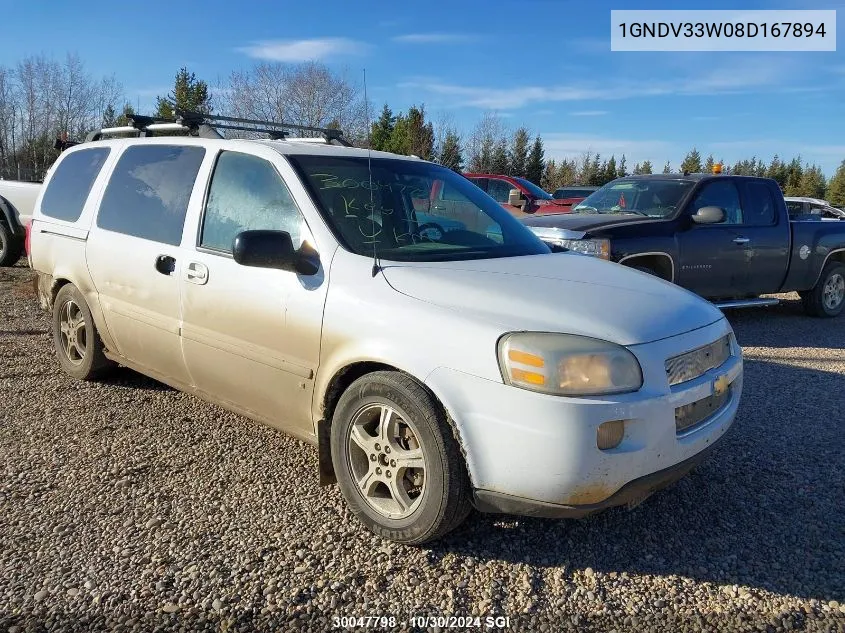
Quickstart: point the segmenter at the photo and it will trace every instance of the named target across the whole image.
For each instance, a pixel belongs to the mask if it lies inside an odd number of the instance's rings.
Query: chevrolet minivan
[[[340,146],[320,139],[261,141],[182,137],[114,138],[82,143],[64,152],[48,173],[30,228],[30,252],[42,306],[52,313],[52,331],[58,363],[73,378],[90,381],[117,363],[317,445],[321,483],[337,483],[352,511],[373,532],[401,543],[418,544],[439,538],[460,524],[473,505],[482,511],[553,517],[581,517],[612,506],[634,504],[689,472],[732,425],[742,392],[742,354],[722,312],[694,294],[647,274],[572,252],[554,252],[488,195],[461,175],[421,159]]]

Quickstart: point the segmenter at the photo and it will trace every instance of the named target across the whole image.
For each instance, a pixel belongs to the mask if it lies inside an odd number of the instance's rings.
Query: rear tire
[[[379,536],[402,544],[417,545],[438,539],[462,523],[471,510],[470,483],[462,453],[445,413],[428,390],[411,377],[396,371],[380,371],[363,376],[350,385],[341,397],[334,414],[331,430],[332,460],[338,483],[350,509],[367,528]]]
[[[73,378],[86,381],[94,379],[115,364],[104,356],[104,346],[97,331],[89,308],[80,291],[70,283],[60,288],[53,305],[53,336],[54,348],[62,370]]]
[[[24,250],[24,241],[14,234],[5,223],[4,221],[0,221],[0,266],[6,267],[14,265],[20,258]]]
[[[835,317],[841,314],[845,306],[845,264],[838,262],[830,262],[825,267],[815,287],[809,291],[801,294],[802,302],[805,312],[812,316],[827,318]]]

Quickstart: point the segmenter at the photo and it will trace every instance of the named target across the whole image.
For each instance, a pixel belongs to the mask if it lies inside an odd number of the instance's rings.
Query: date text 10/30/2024
[[[332,619],[333,628],[338,629],[365,628],[389,628],[410,626],[417,628],[427,628],[431,627],[446,628],[489,628],[506,629],[510,627],[510,616],[412,616],[406,620],[397,618],[393,616],[337,616]]]

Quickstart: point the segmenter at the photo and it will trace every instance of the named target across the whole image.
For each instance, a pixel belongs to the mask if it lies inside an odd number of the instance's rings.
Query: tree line
[[[576,158],[546,159],[543,138],[523,125],[509,127],[496,113],[486,112],[468,133],[464,133],[446,116],[434,122],[422,103],[396,113],[386,102],[377,117],[371,117],[358,83],[318,62],[292,64],[260,62],[248,70],[236,71],[218,81],[214,88],[184,67],[176,73],[172,90],[156,99],[155,116],[173,118],[175,108],[317,127],[339,128],[355,146],[415,156],[439,163],[455,171],[503,174],[527,178],[549,192],[570,184],[600,186],[625,175],[655,173],[650,159],[629,166],[625,155],[605,157],[588,149]],[[56,138],[66,133],[71,140],[81,140],[90,129],[124,124],[133,111],[120,84],[113,76],[96,78],[87,73],[79,57],[71,53],[61,62],[41,56],[27,57],[11,68],[0,65],[0,178],[40,179],[59,153],[53,146]],[[768,163],[755,156],[727,165],[719,159],[723,173],[775,178],[787,196],[827,197],[835,206],[845,206],[845,160],[828,181],[819,166],[795,157],[785,160],[776,155]],[[678,163],[678,172],[710,172],[717,161],[693,148]],[[667,160],[661,173],[673,173],[675,167]],[[228,132],[227,136],[250,136],[249,132]]]

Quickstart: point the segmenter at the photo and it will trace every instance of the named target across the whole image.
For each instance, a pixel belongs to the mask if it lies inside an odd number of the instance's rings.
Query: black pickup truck
[[[791,221],[780,189],[774,179],[708,174],[668,175],[642,175],[619,178],[602,187],[573,208],[571,213],[530,216],[522,220],[543,240],[560,247],[603,258],[662,277],[707,298],[723,308],[775,304],[778,300],[758,297],[765,294],[798,291],[808,314],[833,318],[845,308],[845,221],[823,219]]]

